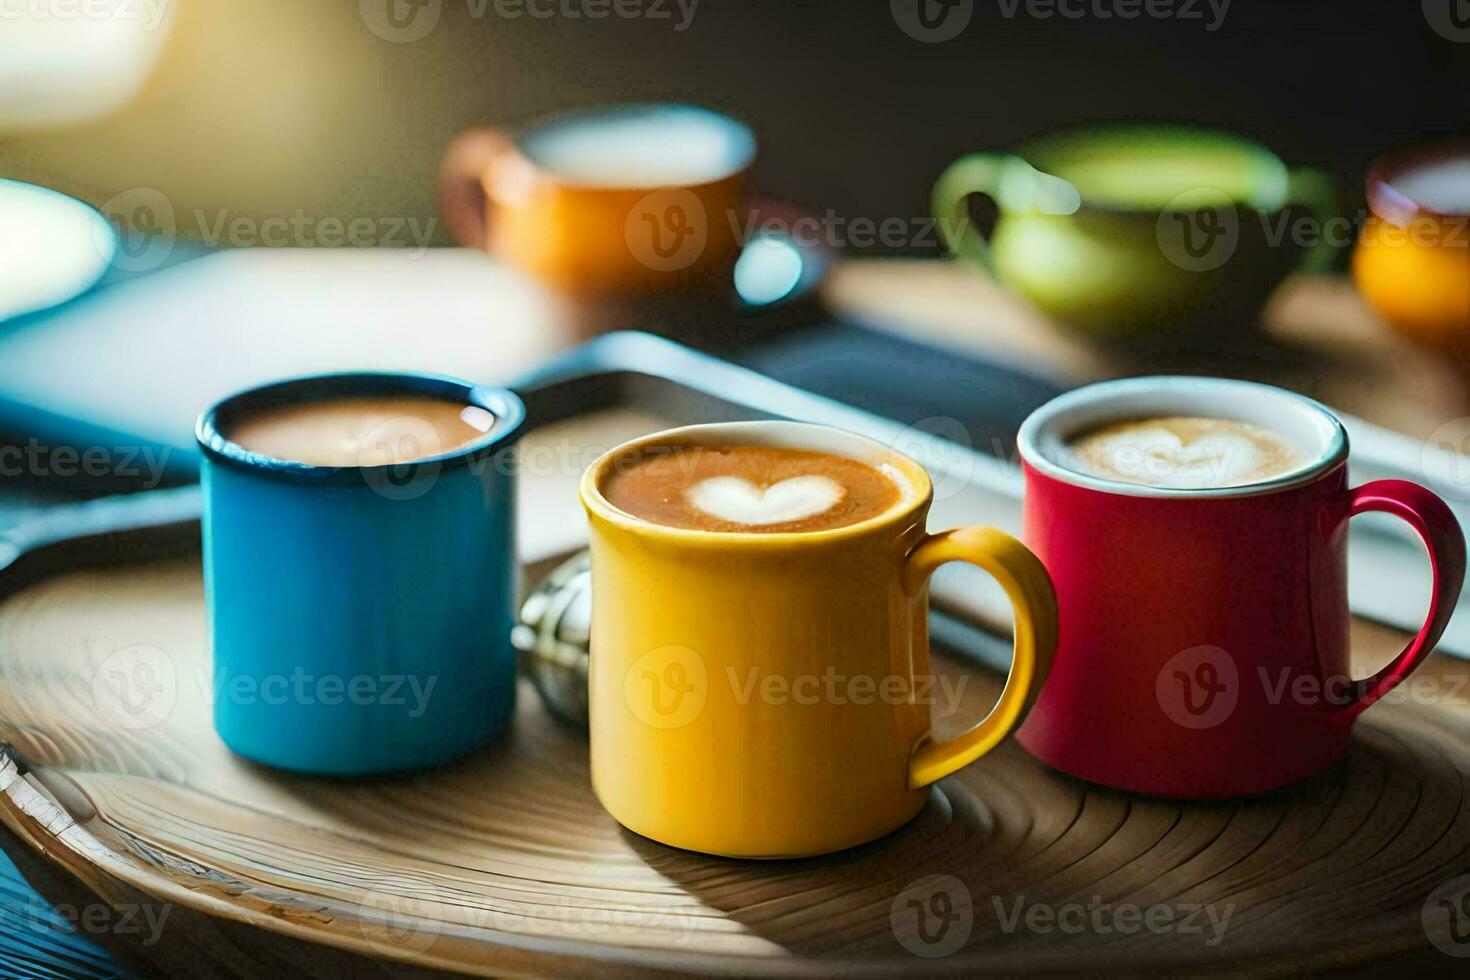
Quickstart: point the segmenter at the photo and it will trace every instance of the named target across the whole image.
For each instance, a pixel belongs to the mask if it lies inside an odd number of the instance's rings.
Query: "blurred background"
[[[899,28],[889,4],[807,0],[668,0],[646,16],[564,17],[556,4],[499,0],[105,0],[133,19],[21,18],[22,0],[7,0],[0,40],[0,175],[46,185],[99,205],[128,187],[156,187],[181,211],[226,209],[244,215],[435,216],[434,173],[451,136],[474,123],[514,124],[556,110],[618,101],[667,100],[698,103],[733,114],[759,132],[763,146],[753,177],[756,188],[813,207],[876,218],[928,214],[929,186],[947,163],[965,151],[1013,144],[1064,125],[1132,120],[1200,123],[1250,136],[1293,162],[1326,167],[1356,192],[1369,159],[1406,141],[1464,131],[1470,87],[1470,43],[1430,23],[1434,1],[1173,2],[1171,17],[1097,17],[1083,1],[1041,6],[977,0],[961,33],[940,43],[919,42]],[[407,26],[391,27],[390,3]],[[1440,4],[1449,18],[1457,0]]]
[[[1094,379],[1167,371],[1252,377],[1306,392],[1349,415],[1358,477],[1397,475],[1428,482],[1469,518],[1470,512],[1470,0],[394,0],[0,0],[0,566],[11,534],[59,503],[194,480],[193,419],[216,398],[269,378],[352,367],[443,371],[490,382],[514,381],[599,331],[629,326],[668,334],[796,385],[1009,459],[1018,421],[1054,393]],[[811,243],[742,239],[734,272],[718,264],[705,294],[664,288],[631,236],[645,192],[585,207],[543,164],[489,175],[498,135],[456,136],[487,124],[513,134],[550,114],[633,102],[693,103],[743,123],[759,142],[747,187],[700,193],[702,203],[821,225]],[[0,859],[0,965],[19,948],[37,975],[117,975],[117,966],[68,928]],[[1354,611],[1400,627],[1418,627],[1424,573],[1418,543],[1388,536],[1353,551],[1380,587],[1352,595]],[[638,257],[637,296],[577,293],[595,258]],[[987,239],[938,234],[933,212],[974,220]],[[459,166],[460,211],[441,214],[442,174]],[[498,194],[497,242],[473,216],[486,208],[477,184]],[[102,471],[78,473],[76,448],[102,449]],[[1072,144],[1043,141],[1087,124],[1109,127]],[[1311,239],[1335,220],[1340,241],[1322,250]],[[1117,124],[1186,127],[1138,134]],[[1470,653],[1465,630],[1445,644]],[[678,210],[659,201],[654,226]]]

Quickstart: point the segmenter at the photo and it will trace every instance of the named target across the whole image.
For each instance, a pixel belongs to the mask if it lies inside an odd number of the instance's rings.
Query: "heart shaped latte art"
[[[707,478],[690,487],[686,492],[689,501],[697,508],[707,514],[730,522],[751,526],[763,526],[796,521],[824,513],[841,500],[844,490],[840,484],[825,476],[812,475],[789,478],[771,485],[762,490],[744,478],[729,476]]]
[[[1265,466],[1267,459],[1258,446],[1248,439],[1229,434],[1217,433],[1201,436],[1186,443],[1175,433],[1163,428],[1130,429],[1111,438],[1100,439],[1090,447],[1095,459],[1101,460],[1106,468],[1123,477],[1165,487],[1194,488],[1209,486],[1224,486],[1247,481]]]

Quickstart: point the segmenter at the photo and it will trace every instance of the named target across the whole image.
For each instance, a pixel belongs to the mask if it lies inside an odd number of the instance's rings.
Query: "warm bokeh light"
[[[113,227],[93,208],[53,191],[0,178],[0,321],[65,301],[95,283],[107,269],[117,246]]]
[[[173,25],[175,0],[22,0],[0,6],[0,133],[24,129],[47,129],[86,122],[109,115],[126,105],[137,95],[157,61]]]

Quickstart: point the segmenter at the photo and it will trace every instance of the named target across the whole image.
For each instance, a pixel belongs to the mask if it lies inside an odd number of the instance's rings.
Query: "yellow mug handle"
[[[1058,630],[1057,603],[1052,583],[1041,561],[1016,538],[988,527],[974,526],[927,536],[907,555],[904,576],[905,588],[912,594],[925,586],[935,569],[951,561],[964,561],[983,569],[1000,583],[1007,594],[1014,610],[1014,645],[1012,665],[1003,691],[988,716],[962,734],[943,743],[927,738],[916,747],[909,762],[909,789],[918,789],[944,778],[988,752],[1016,726],[1039,694],[1055,653]]]

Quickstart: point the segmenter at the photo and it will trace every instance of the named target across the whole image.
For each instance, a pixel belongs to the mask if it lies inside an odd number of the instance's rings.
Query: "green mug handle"
[[[941,174],[933,189],[931,206],[942,240],[953,255],[973,262],[990,272],[994,272],[989,244],[970,218],[968,202],[972,195],[978,193],[993,197],[1001,207],[1000,192],[1003,176],[1007,170],[1015,173],[1017,164],[1030,169],[1019,157],[1005,153],[973,153],[954,161]]]
[[[942,239],[953,254],[973,262],[993,274],[994,268],[989,244],[970,219],[967,200],[974,194],[983,194],[992,198],[1002,213],[1072,214],[1080,207],[1080,198],[1075,188],[1064,180],[1042,173],[1016,154],[981,152],[967,155],[950,164],[939,177],[933,190],[931,207]]]
[[[1340,246],[1328,240],[1327,227],[1332,220],[1342,216],[1342,200],[1335,180],[1325,172],[1309,168],[1297,168],[1290,171],[1288,177],[1288,203],[1305,207],[1317,223],[1320,239],[1307,250],[1298,266],[1298,272],[1323,273],[1330,271]]]

